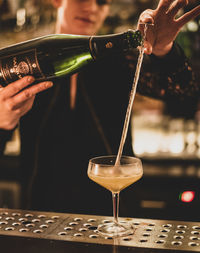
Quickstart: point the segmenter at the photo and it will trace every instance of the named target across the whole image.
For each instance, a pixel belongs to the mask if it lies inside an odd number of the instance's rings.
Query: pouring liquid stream
[[[139,54],[134,78],[131,91],[128,105],[125,118],[122,134],[120,143],[117,156],[115,163],[115,166],[119,166],[120,165],[120,161],[122,154],[124,145],[126,138],[130,120],[130,118],[132,110],[133,103],[135,96],[138,82],[141,68],[143,60],[144,52],[144,39],[145,41],[148,25],[149,24],[145,23],[143,41],[141,46],[139,50]]]

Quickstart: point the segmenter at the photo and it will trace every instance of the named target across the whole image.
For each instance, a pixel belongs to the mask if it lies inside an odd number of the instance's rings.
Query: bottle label
[[[14,81],[22,78],[27,75],[32,75],[37,79],[41,79],[45,78],[45,77],[40,68],[37,57],[36,50],[37,49],[31,49],[31,50],[21,53],[0,58],[0,83],[3,87],[10,83]]]

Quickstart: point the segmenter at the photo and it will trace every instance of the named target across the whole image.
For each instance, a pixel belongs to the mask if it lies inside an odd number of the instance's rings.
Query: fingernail
[[[35,80],[33,76],[28,76],[27,80],[30,84],[31,83]]]
[[[53,82],[49,81],[45,83],[45,87],[48,88],[52,87],[53,86]]]

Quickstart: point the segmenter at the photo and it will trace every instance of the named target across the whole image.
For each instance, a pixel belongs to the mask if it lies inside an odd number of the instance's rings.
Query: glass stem
[[[114,223],[116,223],[117,225],[118,221],[119,206],[119,192],[115,193],[113,191],[112,195],[113,205],[113,211]]]

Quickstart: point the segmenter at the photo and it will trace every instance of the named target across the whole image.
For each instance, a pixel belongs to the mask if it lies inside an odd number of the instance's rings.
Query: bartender
[[[44,82],[30,86],[34,81],[34,77],[28,76],[10,84],[0,91],[0,150],[2,154],[6,142],[10,137],[15,128],[19,127],[20,132],[21,150],[20,159],[22,194],[22,208],[34,210],[91,214],[111,215],[112,209],[110,198],[105,189],[90,181],[87,176],[87,168],[89,159],[95,156],[110,154],[116,154],[118,149],[134,71],[138,53],[136,49],[128,55],[117,55],[104,61],[100,61],[76,74],[55,80],[51,82]],[[138,90],[142,94],[167,100],[174,96],[184,96],[184,91],[189,89],[184,84],[190,82],[191,94],[195,89],[199,90],[183,52],[174,41],[182,26],[200,13],[200,5],[177,19],[175,18],[179,10],[185,6],[187,1],[160,0],[156,10],[147,10],[139,18],[138,27],[142,32],[145,26],[140,23],[149,22],[155,24],[147,30],[147,42],[145,42],[145,51],[146,55]],[[91,35],[97,34],[109,13],[112,0],[52,0],[52,4],[58,11],[55,33]],[[129,130],[124,149],[124,155],[133,155],[131,135]],[[123,211],[122,216],[127,216],[126,212],[130,203],[123,202]],[[186,76],[184,80],[180,79],[180,75]],[[177,79],[179,88],[177,91]]]

